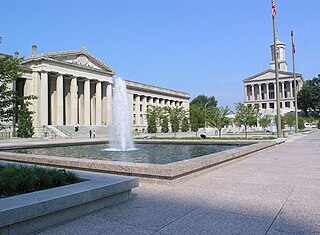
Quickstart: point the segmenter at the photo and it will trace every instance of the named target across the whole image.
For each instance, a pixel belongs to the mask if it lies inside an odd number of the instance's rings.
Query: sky
[[[232,0],[114,0],[0,0],[0,36],[2,40],[0,47],[0,53],[13,55],[16,50],[22,57],[31,55],[31,46],[36,43],[39,53],[81,49],[86,44],[87,51],[106,63],[116,71],[116,75],[125,79],[147,84],[189,93],[191,99],[199,95],[214,96],[218,102],[218,106],[228,106],[233,109],[235,103],[244,101],[243,80],[251,76],[268,69],[271,58],[270,46],[273,42],[271,0],[248,0],[244,1]],[[292,60],[290,31],[294,30],[294,39],[296,48],[295,61],[296,72],[303,74],[305,80],[318,76],[320,72],[320,25],[320,0],[275,0],[277,10],[276,23],[279,39],[287,45],[286,54],[288,65],[288,71],[292,71]]]

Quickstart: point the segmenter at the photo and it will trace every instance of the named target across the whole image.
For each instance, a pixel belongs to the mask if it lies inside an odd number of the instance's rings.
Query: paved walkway
[[[292,139],[284,144],[253,154],[249,157],[241,160],[207,172],[171,186],[141,183],[140,187],[134,190],[134,197],[131,201],[102,210],[41,233],[41,235],[62,234],[155,234],[159,235],[172,234],[306,234],[320,234],[320,131],[302,137]]]

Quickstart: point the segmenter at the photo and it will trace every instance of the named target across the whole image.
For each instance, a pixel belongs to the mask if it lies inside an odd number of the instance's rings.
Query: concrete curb
[[[186,175],[235,159],[243,156],[275,145],[284,142],[283,140],[281,141],[263,141],[259,142],[255,141],[253,144],[226,151],[216,153],[182,161],[161,165],[142,163],[137,163],[121,162],[102,160],[81,159],[77,158],[66,158],[50,156],[25,154],[4,152],[0,152],[0,159],[4,160],[38,164],[76,169],[118,174],[148,178],[167,180],[173,180]],[[217,141],[199,141],[199,143],[212,144],[217,144]],[[187,141],[169,141],[172,143],[187,143]],[[197,144],[198,141],[192,141],[193,144]],[[240,144],[239,140],[238,142],[233,142],[233,144]],[[223,144],[230,144],[228,141]],[[151,143],[155,141],[147,141]]]
[[[97,210],[122,202],[131,198],[131,192],[132,188],[138,187],[138,179],[133,177],[109,175],[98,173],[75,171],[84,181],[79,183],[36,192],[0,199],[0,234],[10,235],[21,234],[30,234],[84,215]]]

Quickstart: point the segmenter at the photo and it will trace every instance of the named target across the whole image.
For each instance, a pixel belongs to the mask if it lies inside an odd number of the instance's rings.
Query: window
[[[286,108],[290,108],[290,102],[285,102],[285,106]]]
[[[266,107],[266,103],[262,103],[262,109],[266,109],[267,105]]]
[[[270,108],[274,109],[274,103],[270,103],[269,106]]]
[[[136,108],[136,104],[133,104],[133,112],[135,112]]]
[[[140,112],[142,112],[142,103],[140,106]]]

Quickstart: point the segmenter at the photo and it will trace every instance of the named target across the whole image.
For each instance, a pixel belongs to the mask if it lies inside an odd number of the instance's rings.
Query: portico
[[[30,108],[34,113],[34,125],[37,127],[45,125],[73,125],[78,122],[81,125],[108,125],[111,121],[111,115],[112,93],[112,77],[115,73],[114,71],[88,53],[84,47],[81,51],[69,51],[62,53],[51,53],[36,55],[34,51],[32,56],[26,59],[22,62],[24,83],[23,95],[36,95],[38,98],[32,101]]]

